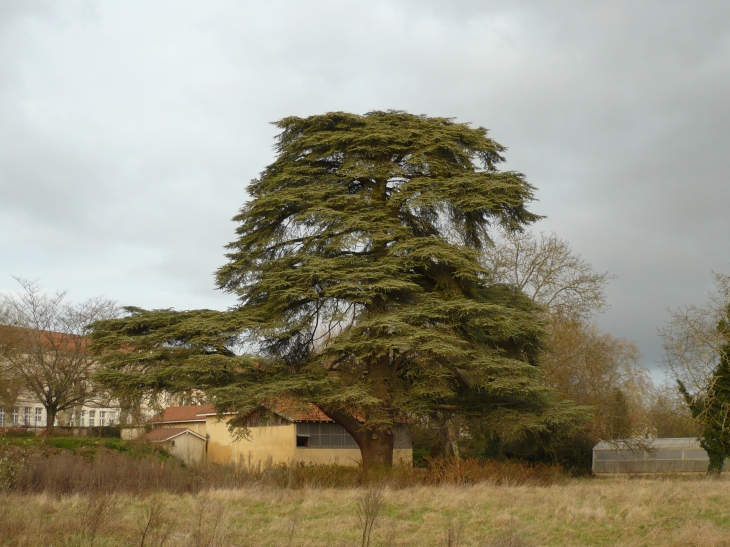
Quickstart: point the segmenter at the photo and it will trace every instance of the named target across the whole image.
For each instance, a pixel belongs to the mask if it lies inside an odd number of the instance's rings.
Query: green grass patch
[[[0,436],[6,447],[16,447],[22,451],[35,452],[40,451],[46,453],[57,453],[61,451],[68,451],[74,454],[93,456],[101,448],[140,458],[151,456],[156,456],[162,459],[172,458],[168,452],[148,442],[140,440],[129,441],[116,438],[74,437],[56,437],[36,436],[32,434],[24,434],[20,435],[16,433],[12,435],[7,434]]]

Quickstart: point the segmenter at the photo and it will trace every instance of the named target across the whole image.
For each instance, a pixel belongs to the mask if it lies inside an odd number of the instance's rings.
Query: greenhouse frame
[[[595,475],[608,474],[697,473],[706,473],[709,461],[707,454],[700,444],[698,438],[657,438],[653,439],[601,441],[593,449],[593,459],[592,470]],[[726,458],[724,468],[728,469],[728,462]]]

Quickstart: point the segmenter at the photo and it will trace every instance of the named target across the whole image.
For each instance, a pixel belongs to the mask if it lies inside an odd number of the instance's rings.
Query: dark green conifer
[[[129,317],[96,324],[93,347],[104,354],[105,368],[99,377],[121,392],[204,390],[221,411],[235,411],[241,416],[259,406],[285,399],[314,403],[352,435],[360,447],[365,468],[392,464],[394,425],[400,420],[425,418],[436,412],[453,412],[483,419],[490,427],[512,431],[546,429],[545,414],[551,427],[576,418],[568,406],[552,405],[551,392],[539,383],[536,359],[544,332],[535,304],[513,287],[491,284],[477,257],[480,249],[490,244],[489,229],[497,224],[516,231],[540,218],[526,209],[534,190],[521,173],[497,171],[504,147],[487,137],[487,130],[448,120],[391,111],[356,115],[338,112],[304,118],[290,117],[278,122],[277,158],[248,188],[250,199],[235,218],[238,238],[229,245],[228,263],[217,271],[218,288],[237,295],[239,305],[227,312],[129,309]]]

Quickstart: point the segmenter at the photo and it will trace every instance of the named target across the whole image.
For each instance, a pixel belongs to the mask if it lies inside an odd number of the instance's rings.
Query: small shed
[[[698,438],[657,438],[655,439],[600,441],[593,449],[593,460],[592,469],[594,474],[599,475],[603,474],[640,473],[644,474],[663,473],[703,473],[707,471],[709,460],[707,454],[700,444]],[[728,468],[728,460],[725,460],[725,468]]]
[[[153,443],[160,443],[165,447],[168,452],[184,461],[187,464],[201,464],[205,461],[205,457],[207,438],[187,428],[160,428],[152,430],[143,437]]]

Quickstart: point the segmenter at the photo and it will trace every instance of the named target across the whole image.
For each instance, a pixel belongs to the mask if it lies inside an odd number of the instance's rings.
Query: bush
[[[188,475],[182,464],[174,460],[163,460],[153,457],[134,457],[100,447],[92,457],[67,451],[51,454],[37,452],[27,457],[23,465],[17,467],[13,489],[18,492],[27,494],[47,492],[59,495],[103,491],[124,491],[134,493],[154,492],[160,490],[178,493],[197,491],[199,487],[196,477]]]
[[[32,431],[27,430],[22,428],[8,428],[0,431],[0,436],[7,438],[35,438],[36,434]]]
[[[459,460],[445,457],[428,460],[429,465],[422,483],[431,485],[446,484],[456,484],[463,485],[481,483],[510,486],[529,484],[535,486],[547,486],[566,481],[568,476],[561,466],[554,464],[545,464],[541,463],[533,464],[515,460],[497,461],[493,460],[473,459]]]
[[[16,484],[16,480],[19,469],[22,469],[24,462],[21,451],[15,450],[8,441],[0,437],[0,493],[14,489]]]
[[[401,488],[425,485],[465,485],[481,483],[510,486],[526,484],[544,486],[565,481],[568,476],[559,466],[511,461],[501,462],[476,459],[459,460],[445,457],[428,459],[428,467],[424,469],[406,466],[384,469],[364,476],[361,468],[320,464],[282,464],[260,463],[237,466],[186,466],[174,458],[162,459],[155,455],[138,456],[98,446],[95,453],[64,451],[53,453],[38,451],[28,455],[19,463],[18,452],[5,463],[0,454],[0,477],[4,477],[5,488],[24,493],[38,493],[47,492],[59,495],[107,490],[122,491],[136,494],[163,491],[174,493],[191,493],[206,489],[232,489],[255,485],[292,489],[313,488],[352,488],[367,484]]]

